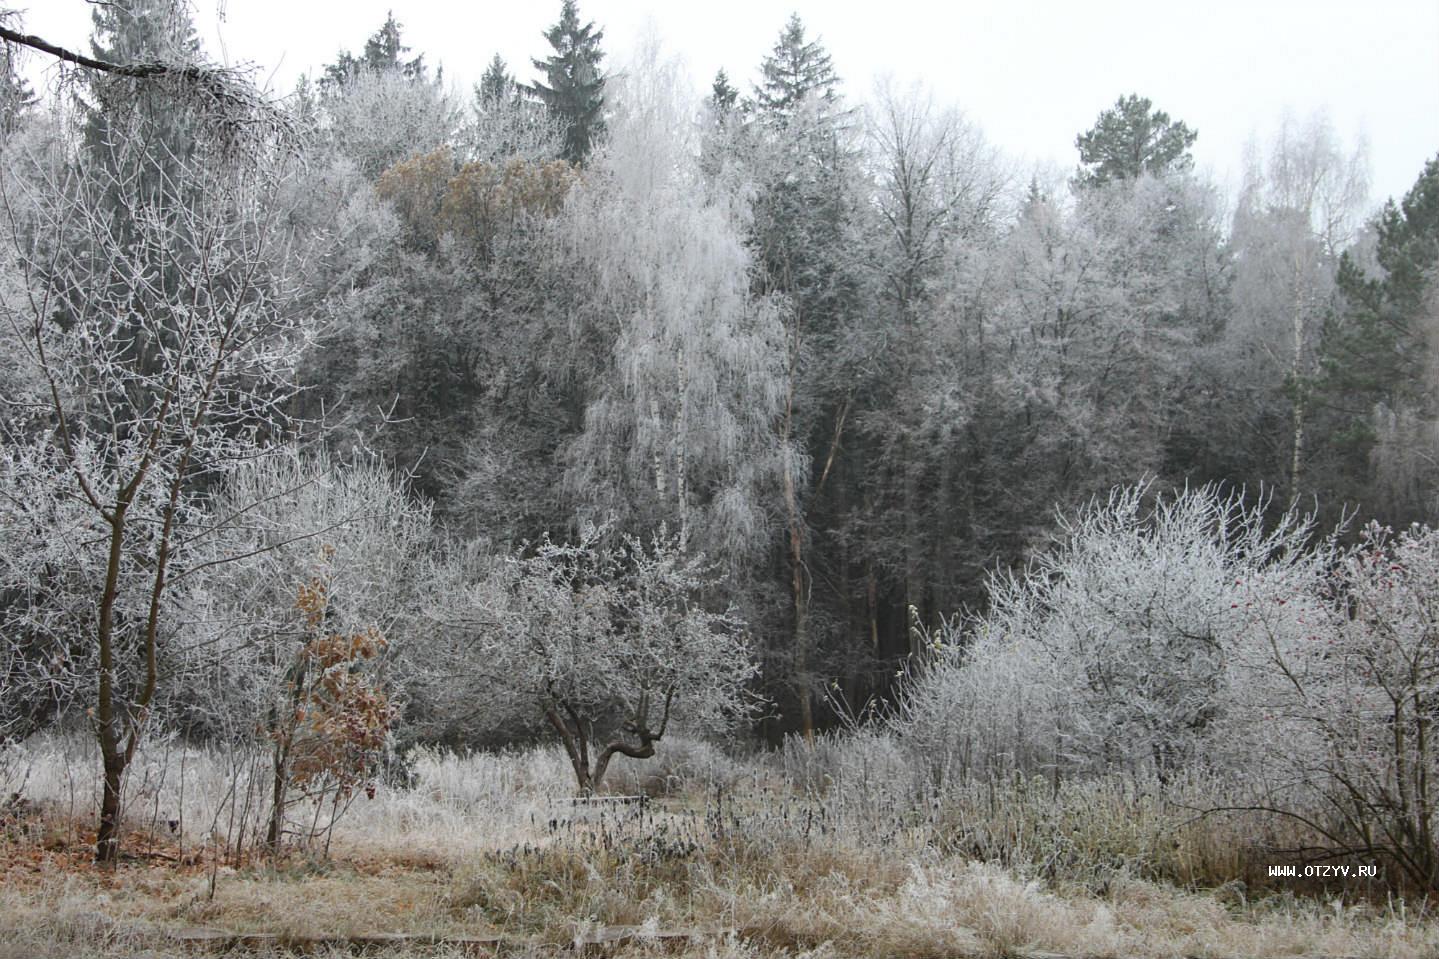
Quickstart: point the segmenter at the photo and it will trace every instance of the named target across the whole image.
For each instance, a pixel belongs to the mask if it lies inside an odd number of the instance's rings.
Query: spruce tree
[[[731,84],[725,70],[721,68],[717,73],[713,82],[709,100],[719,115],[726,115],[735,108],[738,102],[738,92]]]
[[[335,63],[326,67],[320,81],[322,89],[332,91],[360,72],[382,73],[396,70],[411,81],[422,82],[428,81],[428,71],[422,54],[408,61],[402,57],[412,49],[402,43],[403,25],[396,21],[391,10],[385,22],[366,42],[362,55],[358,57],[342,50]]]
[[[502,164],[515,159],[535,161],[555,158],[561,147],[561,132],[551,119],[545,106],[529,93],[528,88],[518,84],[501,57],[495,53],[474,90],[471,122],[466,126],[465,137],[469,159]]]
[[[1193,162],[1189,150],[1198,136],[1182,122],[1172,121],[1166,112],[1154,109],[1151,100],[1133,94],[1118,99],[1114,107],[1101,113],[1092,129],[1076,137],[1081,161],[1077,182],[1085,186],[1095,186],[1115,180],[1133,180],[1146,173],[1157,175],[1188,170]]]
[[[604,55],[599,46],[604,30],[596,30],[593,21],[581,26],[575,0],[563,0],[560,20],[543,35],[555,51],[548,59],[533,59],[534,68],[544,72],[545,82],[537,82],[528,89],[544,103],[551,117],[564,132],[561,157],[572,163],[583,163],[605,130],[603,115],[605,77],[598,67]]]
[[[20,124],[24,113],[37,104],[37,99],[29,83],[17,70],[16,47],[9,43],[0,44],[0,135],[7,135],[14,132]],[[0,15],[0,22],[8,26],[16,25],[7,22]]]
[[[762,114],[783,121],[792,118],[800,103],[812,94],[828,105],[837,102],[839,81],[829,55],[817,40],[806,41],[804,25],[797,14],[792,14],[774,47],[761,66],[763,80],[755,89],[755,102]]]
[[[120,0],[97,6],[92,12],[91,54],[95,59],[113,63],[197,63],[200,58],[200,42],[186,6],[178,0]],[[103,153],[113,125],[138,110],[165,148],[176,157],[185,157],[190,150],[192,125],[177,109],[173,98],[134,78],[91,72],[81,105],[86,115],[86,143],[94,151]]]
[[[727,162],[737,158],[741,153],[744,128],[744,112],[741,106],[738,91],[730,82],[725,70],[720,69],[715,76],[710,94],[704,101],[705,117],[700,146],[700,169],[708,182],[716,181]]]
[[[847,141],[838,81],[830,57],[818,41],[808,41],[800,18],[791,16],[761,68],[762,82],[755,89],[757,195],[753,204],[752,241],[760,268],[759,293],[781,294],[786,305],[787,402],[778,426],[782,448],[788,450],[783,487],[784,533],[776,560],[789,596],[787,622],[775,623],[769,681],[777,700],[795,706],[801,731],[812,736],[816,724],[815,697],[829,668],[822,655],[822,639],[829,629],[821,614],[829,590],[848,575],[842,564],[844,548],[832,538],[851,508],[841,484],[827,482],[830,475],[849,471],[854,449],[847,444],[854,388],[864,373],[854,361],[867,337],[861,325],[876,313],[865,308],[854,252],[858,249],[863,189],[857,155]]]
[[[166,91],[145,80],[91,71],[77,101],[84,117],[84,143],[89,162],[108,172],[115,191],[138,192],[146,196],[166,195],[176,171],[196,152],[201,119]],[[193,64],[201,61],[201,48],[196,30],[183,0],[119,0],[96,7],[92,13],[91,53],[95,59],[115,63],[141,64],[146,63]],[[147,146],[145,160],[139,163],[121,146],[129,138],[142,137]],[[116,208],[126,208],[124,197],[110,196]],[[116,228],[126,232],[129,226],[121,219]]]
[[[515,94],[516,88],[514,79],[508,72],[506,62],[496,53],[487,67],[475,89],[477,105],[482,107],[506,101]]]
[[[8,135],[18,128],[26,112],[35,106],[38,101],[28,81],[13,70],[8,54],[0,65],[0,134]]]
[[[192,191],[198,180],[185,172],[216,144],[206,129],[203,104],[197,108],[175,98],[166,88],[143,79],[90,71],[78,102],[83,118],[84,154],[94,182],[105,185],[105,192],[97,194],[101,215],[111,218],[111,230],[123,247],[146,235],[145,216],[175,221],[175,244],[192,242],[178,234],[192,221],[186,212],[204,203],[207,197]],[[95,8],[90,49],[95,59],[113,63],[190,65],[204,61],[200,41],[185,0],[117,0]],[[186,308],[175,292],[182,288],[185,265],[174,260],[169,249],[151,248],[147,254],[151,260],[151,285],[135,286],[129,277],[113,276],[115,295],[131,298],[133,308],[128,316],[118,316],[116,336],[128,342],[136,370],[162,369],[167,360],[165,338],[181,336]],[[146,327],[163,331],[158,336],[145,333]]]

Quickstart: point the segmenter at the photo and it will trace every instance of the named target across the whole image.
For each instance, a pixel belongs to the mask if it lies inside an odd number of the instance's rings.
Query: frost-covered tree
[[[1374,235],[1373,263],[1367,269],[1362,256],[1342,255],[1336,278],[1342,302],[1323,332],[1316,400],[1328,412],[1327,435],[1337,460],[1338,486],[1348,500],[1367,498],[1375,512],[1404,519],[1430,518],[1439,506],[1439,494],[1431,478],[1434,459],[1439,449],[1439,289],[1439,157],[1428,161],[1415,183],[1398,204],[1390,200],[1371,225]]]
[[[506,63],[497,52],[486,68],[475,88],[475,100],[481,106],[506,100],[516,95],[517,91],[516,81],[509,71]]]
[[[43,390],[24,418],[5,420],[8,469],[38,480],[25,497],[8,499],[24,537],[69,532],[66,541],[30,545],[62,550],[66,592],[86,599],[64,606],[81,617],[49,632],[48,661],[94,690],[89,715],[105,770],[95,856],[109,862],[118,855],[121,784],[161,694],[160,648],[173,627],[169,586],[195,563],[208,522],[195,498],[235,463],[253,457],[264,438],[284,433],[294,368],[307,333],[294,308],[300,262],[280,190],[290,157],[283,144],[236,165],[222,144],[199,139],[185,157],[153,152],[154,132],[144,114],[112,119],[104,142],[112,162],[96,163],[72,134],[9,153],[0,181],[0,208],[16,277],[1,289],[0,314]],[[43,621],[3,630],[6,640],[48,631]],[[9,610],[42,614],[54,607],[38,596]]]
[[[374,179],[391,165],[452,143],[461,125],[461,109],[438,83],[416,82],[398,70],[364,70],[352,74],[323,100],[323,109],[328,122],[324,132],[334,152],[351,160],[367,178]]]
[[[357,57],[346,51],[341,51],[336,62],[327,66],[320,79],[321,90],[330,93],[342,88],[360,74],[397,72],[408,80],[420,83],[428,82],[428,70],[423,61],[423,54],[407,60],[403,55],[412,51],[402,41],[403,26],[394,19],[393,12],[388,12],[385,23],[367,40],[361,55]]]
[[[1060,523],[1060,542],[1019,574],[997,573],[989,580],[990,608],[964,635],[944,634],[934,667],[920,672],[905,701],[906,731],[913,744],[956,775],[994,775],[1013,770],[1059,774],[1120,768],[1154,768],[1163,776],[1190,762],[1203,761],[1230,733],[1239,682],[1237,664],[1304,619],[1306,603],[1313,606],[1324,569],[1323,552],[1309,552],[1313,530],[1307,521],[1292,513],[1268,527],[1263,506],[1207,488],[1157,496],[1146,485],[1119,489]]]
[[[1014,529],[1029,524],[1053,503],[1073,506],[1092,494],[1147,473],[1178,479],[1186,471],[1195,414],[1214,393],[1196,387],[1195,358],[1217,335],[1223,313],[1223,261],[1217,204],[1212,188],[1186,177],[1162,179],[1146,177],[1083,190],[1070,210],[1051,198],[1037,197],[1023,208],[1018,221],[979,268],[984,295],[955,302],[970,315],[984,368],[985,419],[998,434],[986,444],[1010,499],[1029,503],[1001,521]]]
[[[797,14],[792,14],[770,52],[761,63],[762,80],[754,89],[755,106],[760,115],[782,122],[793,118],[804,101],[814,98],[825,104],[837,104],[839,80],[830,56],[819,40],[806,40],[806,27]]]
[[[1417,526],[1398,534],[1373,524],[1358,546],[1344,555],[1322,593],[1322,607],[1300,592],[1269,598],[1307,606],[1296,630],[1272,630],[1249,651],[1244,664],[1250,697],[1231,738],[1250,752],[1257,805],[1298,822],[1329,844],[1331,854],[1378,857],[1420,890],[1439,890],[1439,744],[1435,729],[1439,707],[1439,532]]]
[[[183,729],[246,743],[269,709],[296,654],[299,629],[295,608],[296,590],[319,577],[325,582],[326,626],[346,632],[363,632],[372,626],[388,637],[395,655],[404,655],[417,597],[415,575],[429,538],[429,510],[410,495],[401,479],[372,457],[343,463],[323,452],[303,454],[294,449],[281,449],[230,471],[208,505],[216,527],[211,539],[212,564],[186,581],[187,603],[204,613],[192,650],[182,652],[188,659],[186,688],[172,693]]]
[[[590,526],[575,544],[545,542],[501,560],[491,574],[459,597],[448,617],[469,648],[468,667],[473,679],[548,723],[563,742],[582,792],[598,790],[613,757],[650,758],[674,720],[694,729],[718,728],[749,713],[746,686],[755,670],[745,625],[728,615],[708,611],[700,596],[711,584],[706,566],[662,532],[647,543],[627,536],[616,546],[603,546],[601,532]]]
[[[413,473],[417,490],[436,501],[438,512],[465,529],[515,541],[569,525],[557,504],[560,488],[556,449],[578,428],[577,415],[561,404],[578,404],[578,378],[570,375],[569,304],[580,299],[579,275],[553,235],[577,171],[564,161],[530,162],[517,158],[461,162],[447,147],[391,165],[356,201],[357,240],[368,236],[354,284],[336,300],[325,349],[315,353],[311,383],[361,435],[362,442],[393,457],[399,468]]]
[[[770,532],[766,499],[775,490],[781,454],[773,426],[782,399],[782,335],[775,305],[750,293],[754,261],[743,243],[743,198],[705,191],[695,157],[690,100],[678,82],[676,69],[653,53],[629,70],[616,93],[610,140],[592,162],[587,183],[573,195],[566,217],[576,259],[595,279],[581,313],[609,345],[605,366],[592,384],[582,431],[569,447],[567,481],[583,515],[599,521],[611,516],[627,530],[644,530],[667,522],[680,539],[740,573],[760,556]]]
[[[708,100],[719,113],[723,114],[736,109],[739,103],[739,92],[731,83],[725,70],[721,68],[717,72],[712,84],[710,96]]]
[[[254,817],[234,830],[276,849],[288,833],[310,827],[286,820],[292,785],[308,798],[340,800],[368,777],[403,703],[401,659],[423,653],[413,646],[420,597],[417,574],[429,541],[429,511],[410,496],[402,481],[372,457],[339,463],[326,454],[283,449],[236,467],[225,478],[208,507],[214,523],[208,564],[179,584],[193,621],[186,641],[169,652],[169,669],[185,679],[169,696],[176,725],[188,734],[216,738],[238,751],[260,748],[272,758],[267,806],[236,795],[234,814]]]
[[[517,158],[530,162],[540,162],[557,156],[562,152],[563,129],[540,103],[529,97],[506,71],[503,61],[496,55],[476,87],[471,116],[461,132],[460,144],[468,159],[501,163]]]
[[[1254,148],[1233,225],[1231,248],[1234,255],[1233,311],[1226,325],[1224,349],[1234,383],[1232,413],[1224,419],[1253,425],[1246,444],[1275,447],[1271,461],[1249,478],[1285,485],[1292,500],[1314,487],[1305,482],[1304,469],[1311,456],[1311,394],[1318,371],[1318,346],[1323,323],[1333,308],[1337,259],[1353,238],[1367,193],[1367,171],[1362,147],[1346,151],[1322,114],[1301,123],[1285,119],[1263,159]],[[1276,407],[1288,406],[1287,423],[1280,429]]]
[[[26,116],[37,104],[38,100],[29,82],[20,72],[20,47],[8,41],[0,45],[0,136],[6,137],[15,132]],[[18,18],[11,12],[0,13],[0,27],[19,27]]]
[[[98,6],[91,12],[93,29],[90,45],[92,56],[101,62],[126,64],[166,62],[193,63],[199,59],[200,43],[185,0],[123,0]],[[111,116],[136,109],[144,110],[156,128],[155,135],[164,138],[168,147],[182,157],[186,147],[184,113],[164,91],[137,79],[98,71],[87,74],[87,136],[94,144],[105,141]],[[169,112],[168,120],[159,116]]]
[[[962,462],[973,457],[961,449],[973,411],[976,384],[966,366],[977,359],[978,343],[967,342],[967,300],[976,280],[975,258],[999,240],[1006,177],[998,157],[979,132],[954,110],[938,108],[923,89],[899,90],[881,84],[868,115],[866,152],[878,218],[863,237],[870,251],[864,266],[874,286],[875,310],[883,320],[872,333],[877,348],[865,362],[853,403],[854,422],[845,446],[857,465],[852,482],[861,490],[844,523],[856,577],[863,585],[862,604],[872,653],[889,656],[908,652],[907,608],[917,607],[926,621],[961,602],[956,583],[973,575],[978,552],[966,543]],[[881,618],[893,625],[882,632]]]
[[[878,200],[885,227],[886,255],[883,267],[887,291],[901,314],[908,312],[915,300],[924,294],[951,243],[986,231],[997,219],[1007,181],[995,152],[977,128],[955,110],[936,108],[929,93],[917,87],[900,93],[887,83],[876,88],[876,98],[867,128],[868,151],[878,189]]]
[[[812,530],[839,524],[819,517],[816,505],[825,489],[841,497],[834,511],[844,512],[846,485],[838,479],[847,463],[840,455],[854,421],[850,417],[861,369],[880,336],[871,326],[879,317],[867,308],[862,236],[869,209],[853,119],[838,97],[838,79],[821,44],[805,40],[803,25],[793,17],[760,67],[765,81],[756,89],[753,136],[743,157],[756,188],[750,237],[758,261],[757,291],[784,297],[785,380],[779,430],[783,462],[780,493],[784,522],[778,557],[789,598],[788,622],[776,628],[769,677],[795,699],[801,727],[809,736],[814,730],[814,696],[821,683],[815,659],[828,630],[812,615],[816,564]]]

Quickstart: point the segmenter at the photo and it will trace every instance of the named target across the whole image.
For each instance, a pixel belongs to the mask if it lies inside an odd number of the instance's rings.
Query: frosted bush
[[[1313,525],[1292,511],[1266,527],[1263,502],[1253,505],[1209,487],[1162,497],[1145,485],[1119,489],[1070,518],[1060,518],[1061,542],[1019,574],[998,573],[990,577],[991,610],[964,630],[952,627],[929,638],[937,661],[911,681],[899,724],[906,740],[941,777],[995,776],[1010,771],[1070,771],[1154,768],[1162,774],[1202,757],[1207,758],[1249,674],[1236,672],[1236,663],[1302,629],[1305,610],[1315,607],[1326,551],[1309,550]]]

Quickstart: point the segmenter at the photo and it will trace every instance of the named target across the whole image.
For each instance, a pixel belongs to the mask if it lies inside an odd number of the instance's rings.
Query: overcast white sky
[[[867,98],[875,76],[888,72],[902,85],[918,78],[933,88],[937,100],[957,105],[1026,170],[1038,163],[1068,172],[1078,161],[1073,139],[1121,95],[1136,91],[1200,133],[1194,151],[1200,168],[1222,183],[1234,183],[1247,140],[1271,132],[1286,109],[1301,118],[1323,108],[1346,141],[1363,135],[1369,143],[1375,204],[1410,188],[1426,160],[1439,152],[1439,0],[1209,0],[1199,3],[1111,0],[1079,3],[1026,0],[876,0],[872,2],[728,0],[699,3],[686,0],[580,0],[580,15],[604,28],[609,67],[621,65],[651,22],[668,52],[683,58],[697,87],[706,87],[721,66],[746,93],[790,12],[797,12],[829,50],[851,101]],[[548,52],[540,33],[556,19],[561,1],[485,3],[419,0],[193,0],[198,23],[211,56],[231,62],[248,60],[263,67],[274,89],[287,91],[300,72],[316,72],[343,48],[358,51],[393,7],[408,45],[445,69],[446,78],[467,88],[497,51],[523,81],[533,77],[529,58]],[[83,0],[29,0],[28,30],[67,47],[85,47],[91,6]]]

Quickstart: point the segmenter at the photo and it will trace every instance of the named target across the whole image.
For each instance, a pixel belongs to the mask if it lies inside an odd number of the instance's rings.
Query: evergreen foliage
[[[508,71],[505,61],[496,53],[488,65],[475,89],[476,104],[482,108],[506,101],[517,93],[515,79]]]
[[[200,42],[184,0],[120,0],[97,6],[92,12],[91,53],[96,59],[119,63],[192,63],[199,58]],[[194,121],[165,94],[143,80],[95,73],[89,75],[81,105],[85,116],[85,140],[97,162],[104,163],[113,150],[112,124],[124,125],[126,116],[141,115],[154,135],[160,138],[155,155],[169,154],[176,159],[185,157],[193,150]]]
[[[1428,511],[1439,492],[1439,485],[1428,479],[1429,469],[1412,462],[1416,452],[1422,460],[1432,455],[1434,441],[1422,423],[1433,423],[1439,412],[1439,366],[1433,356],[1439,337],[1439,281],[1439,157],[1427,162],[1417,181],[1398,204],[1389,200],[1373,224],[1375,270],[1366,270],[1350,251],[1340,258],[1336,280],[1341,303],[1324,329],[1316,392],[1334,420],[1333,443],[1340,457],[1341,493],[1356,498],[1382,476],[1382,458],[1398,455],[1405,460],[1403,487],[1374,506],[1398,507],[1404,514],[1416,509]]]
[[[367,40],[362,54],[357,57],[345,50],[341,51],[336,61],[325,68],[320,80],[321,89],[332,92],[343,86],[360,73],[378,73],[396,71],[409,80],[416,82],[428,82],[428,69],[425,65],[423,54],[407,60],[403,55],[411,51],[402,41],[402,26],[389,11],[384,24]]]
[[[1133,94],[1118,98],[1113,108],[1101,112],[1095,126],[1075,139],[1082,161],[1077,182],[1091,186],[1118,180],[1133,180],[1145,173],[1161,176],[1167,173],[1187,171],[1192,165],[1192,157],[1188,152],[1198,135],[1182,122],[1171,121],[1168,114],[1155,108],[1149,99]]]
[[[984,617],[963,662],[935,666],[969,698],[937,736],[1033,771],[1095,774],[1110,762],[1165,773],[1219,754],[1234,654],[1290,620],[1243,621],[1247,578],[1285,571],[1262,550],[1265,522],[1299,530],[1287,506],[1317,495],[1321,517],[1358,509],[1397,525],[1439,517],[1439,160],[1363,231],[1364,165],[1322,122],[1281,126],[1270,150],[1254,155],[1228,224],[1216,188],[1190,169],[1195,133],[1139,96],[1123,97],[1077,140],[1082,167],[1072,179],[1016,172],[972,123],[919,90],[880,88],[857,110],[826,49],[794,15],[746,77],[721,72],[699,93],[654,49],[606,77],[599,30],[565,0],[534,86],[519,85],[498,54],[457,104],[406,46],[394,17],[299,95],[302,163],[266,174],[216,153],[211,132],[163,88],[100,70],[76,85],[81,129],[34,111],[0,156],[7,244],[0,261],[0,673],[34,723],[80,720],[92,680],[87,578],[104,566],[83,497],[56,485],[56,409],[90,419],[69,471],[109,478],[151,419],[168,363],[215,343],[191,338],[199,303],[265,281],[242,306],[275,327],[285,366],[238,369],[226,388],[238,404],[204,439],[235,450],[301,423],[340,461],[369,450],[403,476],[281,469],[245,484],[201,470],[177,502],[203,564],[210,510],[245,510],[249,531],[226,542],[265,559],[196,575],[156,617],[160,670],[203,662],[194,644],[226,652],[201,688],[158,694],[156,712],[205,735],[252,738],[260,715],[237,707],[229,724],[206,712],[208,700],[260,702],[299,660],[274,640],[296,624],[294,588],[312,582],[314,551],[290,513],[328,525],[354,585],[336,568],[324,615],[358,618],[309,638],[355,637],[376,621],[396,676],[403,737],[496,746],[545,722],[576,747],[624,712],[641,736],[610,739],[643,754],[658,742],[665,697],[620,659],[665,650],[666,630],[732,609],[753,634],[694,628],[687,639],[759,661],[733,680],[771,699],[765,734],[814,733],[836,718],[824,696],[838,692],[854,706],[893,697],[897,671],[932,660],[927,630],[961,607]],[[95,54],[120,63],[196,63],[202,50],[180,0],[120,0],[95,6]],[[624,581],[647,563],[685,573],[634,646]],[[558,699],[534,663],[556,634],[623,689],[578,674]],[[148,531],[167,507],[153,496],[124,536],[123,589],[155,569]],[[485,697],[486,688],[523,674],[532,694],[522,717]],[[144,602],[128,601],[120,644],[133,653]],[[178,460],[191,432],[167,419],[166,455]],[[14,85],[0,115],[12,128],[27,96]],[[32,359],[56,343],[57,389]],[[478,664],[505,668],[468,687],[453,678]],[[1258,507],[1230,496],[1237,487],[1275,491]],[[45,687],[51,662],[81,685]],[[97,357],[122,385],[86,380]],[[581,757],[576,776],[593,786],[602,773]],[[433,513],[404,506],[413,491],[433,502]],[[709,664],[683,681],[702,695]],[[191,364],[176,389],[204,382]],[[441,595],[422,618],[414,597]],[[1042,558],[1057,528],[1067,542]]]
[[[1347,253],[1341,260],[1337,282],[1347,308],[1330,330],[1326,366],[1335,387],[1359,402],[1381,402],[1393,406],[1424,384],[1418,374],[1425,359],[1422,320],[1439,261],[1439,158],[1428,161],[1420,176],[1398,205],[1389,200],[1375,222],[1377,275],[1369,274]]]
[[[727,114],[737,107],[739,95],[738,90],[732,86],[725,70],[721,68],[717,73],[712,84],[709,101],[720,115]]]
[[[0,134],[7,135],[15,131],[28,113],[37,105],[38,100],[28,80],[19,73],[17,51],[13,45],[6,43],[0,46]],[[0,15],[1,23],[4,15]]]
[[[798,14],[792,14],[772,49],[761,64],[762,81],[755,87],[755,104],[761,114],[777,121],[784,121],[794,117],[801,104],[813,95],[828,106],[838,100],[839,79],[834,70],[830,56],[818,40],[806,40],[805,28]]]
[[[603,38],[603,30],[596,30],[592,21],[581,27],[576,0],[563,0],[560,18],[544,35],[554,51],[548,58],[532,60],[534,67],[543,73],[545,79],[527,87],[546,107],[552,119],[563,131],[562,159],[574,164],[583,164],[605,133],[605,76],[599,68],[604,55],[598,44]]]

